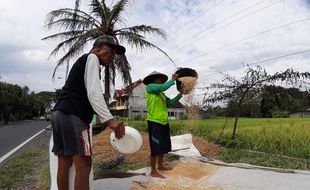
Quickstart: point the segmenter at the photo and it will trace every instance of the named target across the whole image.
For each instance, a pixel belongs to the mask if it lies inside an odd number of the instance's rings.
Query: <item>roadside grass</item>
[[[23,181],[25,175],[31,173],[34,168],[33,166],[35,163],[33,158],[37,156],[38,154],[39,153],[33,151],[29,151],[18,157],[15,159],[9,164],[2,168],[0,172],[0,189],[11,189],[14,185],[18,185],[19,183]]]
[[[234,118],[215,118],[217,119],[195,120],[171,120],[169,123],[171,130],[171,135],[178,135],[188,133],[201,137],[206,140],[216,142],[225,148],[218,158],[226,162],[239,162],[259,165],[263,166],[287,168],[290,169],[310,169],[310,118],[240,118],[238,124],[236,139],[232,141],[231,136],[233,128]],[[147,131],[147,126],[146,121],[132,121],[128,120],[129,126],[133,126],[142,131]]]
[[[0,175],[0,189],[32,189],[49,190],[49,171],[48,164],[48,160],[45,155],[42,155],[42,150],[35,148],[26,151],[19,156],[9,161],[6,165],[1,168]]]
[[[41,168],[41,173],[39,175],[39,181],[38,186],[40,190],[42,189],[43,190],[49,190],[50,188],[50,174],[49,163],[48,159],[46,160],[45,161],[45,165],[44,163],[42,170]]]
[[[50,182],[48,152],[48,140],[50,133],[49,131],[46,131],[37,137],[28,144],[16,155],[11,158],[5,164],[1,165],[0,172],[0,190],[14,190],[12,189],[20,190],[18,189],[27,190],[32,190],[36,189],[43,190],[49,190]]]

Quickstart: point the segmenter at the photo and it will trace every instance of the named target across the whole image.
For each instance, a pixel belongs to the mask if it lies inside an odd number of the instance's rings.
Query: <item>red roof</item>
[[[143,82],[142,79],[140,79],[134,82],[130,85],[122,89],[116,89],[115,91],[114,98],[117,97],[128,96],[128,92],[131,90],[132,90],[138,86]]]

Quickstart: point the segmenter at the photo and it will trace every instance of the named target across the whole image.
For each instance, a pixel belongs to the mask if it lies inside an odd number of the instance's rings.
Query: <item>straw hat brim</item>
[[[163,82],[166,82],[168,80],[168,76],[167,75],[158,73],[159,74],[156,74],[150,75],[144,78],[143,81],[144,84],[147,85],[153,82],[155,79],[160,78],[161,78]]]

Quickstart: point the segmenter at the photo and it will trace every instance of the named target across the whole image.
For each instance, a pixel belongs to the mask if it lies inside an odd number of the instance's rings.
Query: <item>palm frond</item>
[[[138,34],[142,33],[146,34],[146,33],[154,35],[158,35],[163,38],[166,39],[167,35],[166,34],[164,31],[158,28],[155,28],[151,26],[145,25],[138,25],[136,26],[129,27],[127,28],[123,28],[115,31],[116,35],[117,33],[128,32]]]
[[[94,40],[97,37],[94,37],[98,34],[98,30],[96,29],[92,29],[94,30],[90,30],[72,40],[71,41],[68,52],[61,58],[58,61],[53,73],[53,78],[54,78],[57,68],[61,65],[67,60],[71,59],[71,58],[76,56],[80,53],[82,52],[88,41]],[[61,48],[57,46],[58,50]],[[63,44],[66,45],[68,45],[69,41],[67,44]]]
[[[79,19],[74,20],[71,18],[63,18],[55,21],[51,22],[46,25],[46,27],[50,29],[54,27],[58,27],[60,29],[64,28],[62,29],[67,30],[69,27],[71,31],[72,30],[75,30],[80,29],[84,30],[94,28],[98,28],[101,26],[99,25],[98,25],[97,21],[93,20],[77,20]],[[74,25],[74,28],[71,27]]]
[[[132,83],[131,75],[130,74],[131,68],[129,63],[125,55],[117,55],[117,57],[115,59],[115,63],[117,71],[118,71],[121,76],[122,80],[125,85],[128,85]]]
[[[70,48],[72,44],[74,44],[76,40],[77,42],[78,36],[75,36],[73,37],[72,37],[58,44],[54,50],[50,53],[49,58],[52,56],[58,55],[57,54],[58,52],[61,48],[66,49],[66,47],[69,47]]]
[[[131,69],[129,64],[125,55],[117,55],[114,60],[113,63],[109,64],[108,67],[105,67],[104,74],[105,94],[105,98],[108,99],[111,97],[111,91],[110,87],[111,85],[115,86],[116,72],[116,71],[120,74],[124,85],[127,86],[133,83],[131,78],[130,71]],[[129,94],[131,93],[129,92],[128,92]]]
[[[100,30],[96,29],[91,29],[93,30],[85,31],[84,30],[83,34],[77,35],[71,36],[73,37],[68,38],[62,42],[58,44],[54,50],[50,53],[49,57],[56,55],[61,48],[65,49],[67,48],[71,48],[71,46],[78,42],[78,40],[84,35],[89,37],[87,38],[95,39],[101,35],[103,35],[103,34]],[[51,39],[53,38],[52,36],[48,36],[48,37],[43,38],[43,40],[47,39]],[[55,35],[57,35],[56,33]],[[59,35],[61,35],[60,33]]]
[[[98,0],[91,0],[90,6],[91,8],[91,13],[95,15],[96,17],[102,21],[106,21],[107,19],[105,9],[103,4]],[[102,22],[101,24],[103,24]]]
[[[120,38],[125,41],[130,45],[135,48],[143,50],[147,48],[154,48],[158,50],[162,53],[175,65],[175,63],[171,57],[163,50],[154,44],[144,39],[144,37],[135,33],[129,32],[125,32],[123,31],[119,33]]]
[[[125,7],[128,2],[128,0],[121,0],[119,1],[112,7],[111,12],[111,22],[113,25],[117,22],[119,22],[123,20],[120,13],[125,10],[124,9]]]
[[[57,39],[57,38],[61,40],[64,39],[62,40],[68,39],[72,37],[74,37],[80,35],[86,31],[84,30],[80,30],[78,31],[69,31],[58,33],[42,38],[41,40],[52,40]]]
[[[57,70],[59,66],[61,66],[66,60],[70,60],[70,58],[74,57],[79,54],[81,53],[84,48],[84,45],[85,47],[86,43],[81,44],[79,43],[75,43],[63,57],[58,61],[53,73],[52,78],[54,78]],[[89,41],[88,39],[87,41]]]
[[[85,25],[87,26],[91,26],[92,25],[97,27],[100,26],[100,22],[90,15],[85,12],[78,10],[77,12],[78,14],[73,18],[75,13],[74,12],[75,10],[69,8],[65,8],[63,9],[55,10],[50,12],[47,17],[46,24],[47,22],[46,26],[48,29],[52,29],[52,27],[57,26],[60,24],[61,27],[65,26],[65,29],[69,28],[73,30]]]

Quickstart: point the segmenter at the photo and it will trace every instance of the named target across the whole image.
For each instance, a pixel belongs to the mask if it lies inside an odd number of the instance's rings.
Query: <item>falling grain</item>
[[[197,77],[185,76],[187,77],[181,77],[177,79],[183,84],[181,84],[182,92],[183,94],[187,94],[191,92],[194,88],[197,80]]]

